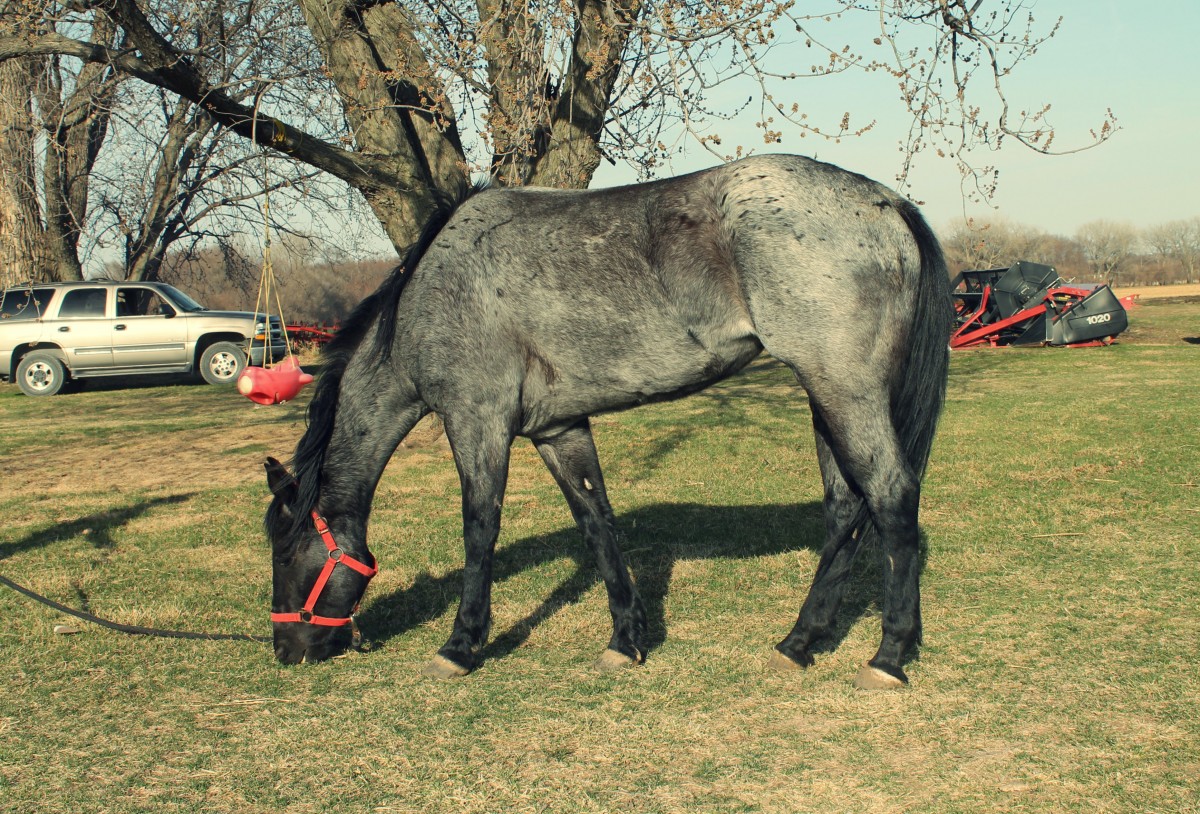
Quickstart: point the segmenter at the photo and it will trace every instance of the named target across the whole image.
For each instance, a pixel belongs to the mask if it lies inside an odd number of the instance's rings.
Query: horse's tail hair
[[[895,197],[888,201],[905,222],[917,244],[920,258],[915,305],[905,354],[897,371],[891,398],[892,421],[905,459],[919,481],[924,476],[945,397],[947,375],[949,364],[949,343],[953,314],[948,272],[940,244],[917,207],[905,199]],[[878,532],[870,518],[865,501],[860,500],[853,524],[861,544],[872,545],[878,540]]]
[[[906,354],[892,398],[892,417],[907,461],[919,479],[924,475],[941,411],[944,404],[949,360],[949,339],[953,318],[952,301],[946,264],[939,242],[918,208],[907,200],[898,198],[891,203],[907,225],[919,249],[920,261],[916,297]]]

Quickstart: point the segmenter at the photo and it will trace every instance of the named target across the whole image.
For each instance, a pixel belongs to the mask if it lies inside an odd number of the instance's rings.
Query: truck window
[[[43,316],[53,294],[53,288],[18,288],[0,292],[0,320],[12,320],[37,319]]]
[[[57,317],[61,319],[72,318],[103,318],[105,314],[107,291],[103,289],[76,289],[65,293]]]
[[[116,317],[120,318],[140,316],[166,316],[173,315],[175,311],[158,292],[148,288],[131,287],[117,289]]]

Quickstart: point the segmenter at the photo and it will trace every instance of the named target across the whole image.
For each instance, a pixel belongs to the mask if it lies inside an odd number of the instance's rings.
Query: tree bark
[[[342,102],[353,131],[357,153],[370,159],[379,176],[390,180],[361,190],[399,252],[416,240],[425,221],[432,215],[440,194],[458,189],[467,179],[462,147],[452,113],[434,103],[438,91],[430,81],[422,81],[429,73],[429,63],[397,3],[372,5],[337,0],[299,0],[305,19],[342,98]]]
[[[557,102],[547,145],[528,181],[533,185],[585,189],[589,184],[602,158],[599,144],[610,103],[610,98],[621,69],[621,61],[633,24],[641,13],[642,0],[578,0],[579,16],[573,44],[570,70]]]
[[[8,286],[27,280],[48,279],[49,267],[36,192],[35,132],[33,127],[32,94],[33,84],[40,60],[35,58],[11,60],[0,64],[0,286]]]

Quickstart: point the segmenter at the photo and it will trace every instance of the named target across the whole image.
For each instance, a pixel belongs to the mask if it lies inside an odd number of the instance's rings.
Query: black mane
[[[433,241],[460,206],[469,198],[489,187],[486,181],[471,186],[463,185],[455,195],[437,194],[436,210],[423,227],[418,240],[408,249],[400,263],[377,290],[361,301],[346,319],[321,354],[321,372],[307,411],[307,429],[299,442],[289,465],[297,485],[297,498],[285,511],[280,499],[273,500],[265,519],[266,530],[280,556],[284,554],[299,532],[311,525],[311,512],[316,507],[320,492],[320,473],[334,428],[342,379],[349,363],[374,325],[378,325],[369,353],[377,363],[389,359],[394,341],[399,300],[411,274]]]

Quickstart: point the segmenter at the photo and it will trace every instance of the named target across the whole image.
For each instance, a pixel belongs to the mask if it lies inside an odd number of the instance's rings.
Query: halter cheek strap
[[[353,614],[358,608],[357,604],[349,617],[328,617],[316,615],[314,609],[335,567],[340,563],[366,577],[368,581],[377,573],[377,566],[369,566],[342,551],[337,545],[325,519],[314,510],[312,514],[315,526],[328,551],[328,557],[305,603],[299,612],[281,613],[271,612],[270,617],[273,622],[286,623],[290,622],[303,623],[328,627],[339,627],[353,624]]]

